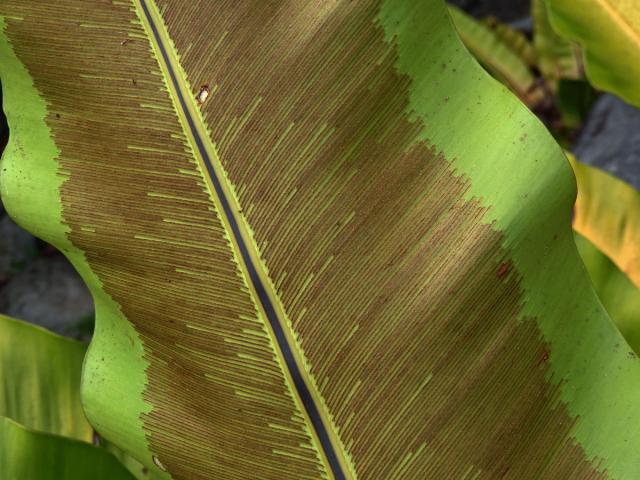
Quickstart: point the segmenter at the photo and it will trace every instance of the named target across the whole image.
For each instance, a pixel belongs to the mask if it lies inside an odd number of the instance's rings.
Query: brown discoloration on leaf
[[[569,436],[574,422],[558,398],[558,387],[547,382],[547,361],[532,369],[549,349],[532,318],[521,319],[522,290],[515,266],[498,275],[509,257],[500,234],[482,221],[487,210],[476,200],[466,200],[469,180],[454,175],[446,157],[419,138],[424,125],[407,120],[409,79],[395,72],[396,53],[376,24],[377,2],[293,2],[238,1],[160,2],[192,86],[211,84],[216,99],[200,105],[212,135],[317,384],[361,479],[461,478],[470,474],[482,479],[602,478]],[[9,20],[9,32],[18,45],[47,40],[46,56],[17,51],[54,108],[65,115],[49,123],[61,151],[61,169],[69,175],[62,192],[65,219],[71,227],[70,239],[86,251],[90,265],[141,335],[149,365],[145,398],[154,408],[142,419],[152,448],[175,479],[321,478],[320,465],[288,391],[262,323],[238,271],[222,225],[208,197],[183,136],[170,136],[179,125],[166,92],[158,96],[161,83],[148,45],[138,41],[127,44],[126,54],[103,66],[111,80],[77,77],[90,63],[76,41],[80,35],[107,49],[123,32],[105,29],[73,34],[70,40],[50,34],[50,17],[42,12],[29,22],[29,11],[41,6],[16,2],[25,22]],[[121,22],[124,30],[136,28],[130,10],[96,2],[95,10],[77,9],[97,22]],[[64,28],[79,28],[65,9]],[[157,110],[144,110],[139,99],[156,102]],[[72,78],[78,90],[55,88]],[[128,80],[136,70],[137,88]]]
[[[409,78],[398,75],[393,66],[397,59],[393,45],[385,44],[376,20],[376,2],[336,2],[324,9],[301,1],[294,7],[272,2],[219,2],[215,17],[197,18],[204,1],[186,8],[161,0],[169,26],[192,86],[213,78],[217,99],[202,108],[224,165],[237,189],[261,253],[312,368],[312,372],[361,478],[459,478],[470,470],[479,472],[478,478],[600,478],[568,435],[573,422],[557,399],[557,388],[546,383],[546,368],[531,369],[549,348],[540,337],[534,319],[519,320],[522,297],[519,277],[502,245],[502,236],[481,221],[486,211],[475,201],[464,201],[468,181],[453,175],[446,159],[431,147],[417,140],[423,125],[407,120]],[[183,27],[196,25],[197,39]]]
[[[86,258],[105,289],[140,334],[148,364],[145,399],[154,408],[143,419],[151,449],[175,479],[248,478],[320,478],[322,469],[300,410],[295,405],[266,330],[232,256],[226,234],[195,165],[149,43],[136,40],[121,48],[119,42],[129,33],[141,38],[145,34],[130,6],[101,1],[61,0],[31,2],[3,0],[0,10],[9,14],[7,33],[20,60],[24,62],[53,111],[62,113],[58,119],[53,113],[47,121],[60,151],[60,172],[67,177],[61,191],[64,219],[70,227],[69,239],[86,252]],[[119,421],[121,404],[112,403],[112,411],[99,412],[100,424]],[[88,383],[87,388],[119,389],[119,385]],[[106,23],[110,28],[91,28]]]

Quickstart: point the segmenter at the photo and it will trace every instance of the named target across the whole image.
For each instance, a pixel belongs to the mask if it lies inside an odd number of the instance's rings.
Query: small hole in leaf
[[[198,104],[201,105],[206,101],[210,94],[210,87],[207,85],[203,85],[197,95],[196,98]]]

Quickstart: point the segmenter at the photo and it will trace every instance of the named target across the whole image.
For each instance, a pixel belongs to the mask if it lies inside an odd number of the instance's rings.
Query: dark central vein
[[[146,0],[139,0],[161,53],[172,83],[177,94],[180,108],[186,119],[197,148],[204,161],[206,168],[231,229],[235,241],[239,248],[239,252],[249,274],[249,280],[253,286],[272,328],[297,392],[306,411],[326,456],[333,474],[336,480],[345,480],[346,476],[341,466],[335,449],[310,390],[294,357],[293,348],[289,343],[284,331],[285,322],[278,315],[263,283],[259,276],[255,265],[240,230],[238,222],[226,194],[216,173],[204,142],[196,126],[195,121],[188,108],[184,97],[174,68],[167,52],[167,48],[159,32],[159,28],[149,10]]]

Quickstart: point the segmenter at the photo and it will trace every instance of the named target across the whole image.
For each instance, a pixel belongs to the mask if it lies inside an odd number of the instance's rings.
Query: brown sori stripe
[[[46,120],[59,150],[60,173],[65,179],[61,192],[64,219],[70,229],[69,238],[86,253],[86,258],[104,286],[140,334],[149,364],[144,398],[153,408],[143,419],[151,449],[175,479],[315,479],[327,477],[302,415],[296,406],[281,369],[264,322],[260,318],[233,256],[227,237],[179,123],[161,73],[133,6],[122,2],[75,0],[2,0],[0,14],[8,15],[6,33],[48,104],[50,113]],[[111,403],[92,421],[102,424],[117,421],[120,405]],[[93,377],[88,387],[117,392],[117,387]],[[112,438],[116,443],[126,443],[126,439]]]
[[[449,162],[433,148],[416,140],[425,125],[407,118],[409,79],[393,69],[397,56],[394,45],[385,43],[376,19],[377,1],[302,2],[232,1],[184,3],[160,0],[159,4],[195,94],[205,85],[213,92],[201,108],[223,163],[235,188],[262,255],[343,442],[361,479],[422,478],[604,478],[569,436],[574,422],[558,398],[557,389],[546,381],[549,351],[533,319],[519,320],[523,292],[500,233],[481,221],[486,212],[476,200],[465,201],[469,181],[453,174]],[[431,48],[428,35],[423,48]]]

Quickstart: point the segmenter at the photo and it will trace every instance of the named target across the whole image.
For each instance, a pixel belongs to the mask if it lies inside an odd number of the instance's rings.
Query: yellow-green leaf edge
[[[101,425],[93,425],[109,438],[127,439],[118,445],[140,460],[160,478],[169,477],[150,461],[150,456],[139,415],[151,408],[142,401],[146,364],[142,356],[142,347],[137,334],[131,325],[122,315],[118,306],[103,292],[99,281],[86,262],[83,253],[72,245],[66,235],[68,228],[63,224],[59,189],[63,179],[58,173],[56,158],[59,153],[44,121],[47,109],[45,101],[35,89],[27,71],[16,57],[5,36],[0,36],[0,55],[2,62],[3,105],[11,131],[9,143],[2,155],[0,189],[5,207],[12,217],[35,235],[57,246],[73,264],[91,291],[95,306],[97,320],[92,343],[88,349],[99,351],[99,361],[93,362],[91,371],[82,377],[82,383],[93,382],[94,378],[113,379],[112,384],[121,385],[121,391],[113,392],[114,398],[82,398],[86,412],[99,411],[103,402],[115,401],[123,403],[117,423],[117,430]],[[29,202],[19,202],[23,193],[12,191],[11,176],[20,177],[22,186],[30,184]],[[0,15],[0,30],[4,30],[4,21]]]
[[[25,449],[33,448],[37,450],[20,452],[17,456],[21,458],[37,457],[39,447],[48,448],[62,460],[75,466],[75,461],[66,457],[66,452],[89,452],[84,448],[74,446],[76,440],[90,444],[96,441],[95,431],[86,418],[81,404],[80,389],[82,367],[87,347],[85,343],[58,335],[38,326],[0,314],[0,416],[0,421],[9,420],[0,430],[8,436],[0,441],[3,445],[15,436],[22,440]],[[136,478],[149,478],[138,463],[123,452],[101,439],[99,443],[105,450],[100,453],[87,453],[89,459],[97,458],[109,465],[116,462],[114,456],[133,473]],[[61,467],[55,462],[41,466],[38,476]],[[11,468],[29,468],[17,460],[5,458],[6,463],[11,462]],[[78,459],[78,463],[84,463],[84,459]]]

